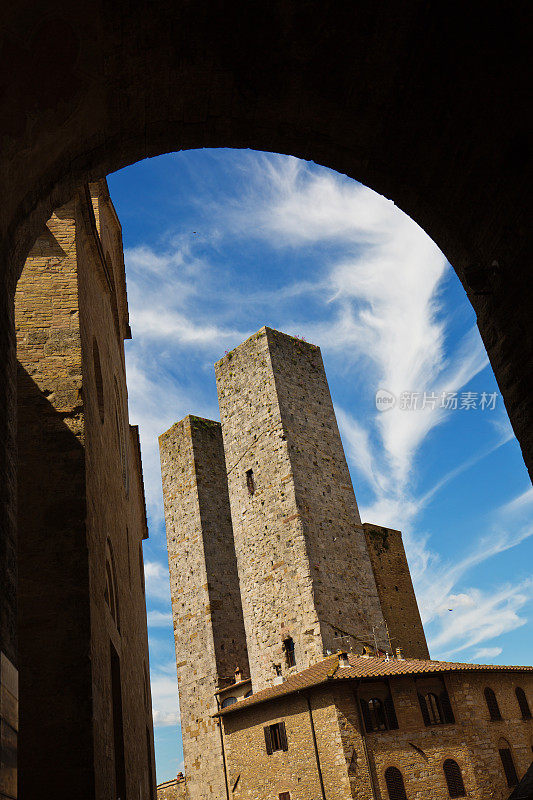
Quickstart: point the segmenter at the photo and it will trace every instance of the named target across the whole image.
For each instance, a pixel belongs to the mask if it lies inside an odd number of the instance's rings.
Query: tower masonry
[[[387,648],[387,636],[374,575],[335,416],[319,348],[269,328],[262,329],[215,364],[232,517],[252,682],[254,692],[281,680],[285,675],[304,669],[323,659],[325,653],[347,646],[357,652],[377,641],[379,647]]]
[[[187,766],[187,789],[190,799],[203,800],[225,797],[226,792],[219,724],[212,716],[217,709],[215,696],[219,689],[234,683],[237,666],[243,679],[250,677],[233,537],[220,423],[188,415],[159,438],[170,573],[170,578],[184,755]]]
[[[367,547],[375,578],[382,611],[386,622],[391,651],[399,649],[406,658],[429,659],[429,653],[400,531],[364,522],[363,526]]]

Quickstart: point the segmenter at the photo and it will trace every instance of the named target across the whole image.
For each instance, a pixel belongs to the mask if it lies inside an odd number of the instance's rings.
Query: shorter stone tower
[[[195,800],[217,800],[226,796],[219,722],[212,717],[217,710],[216,695],[218,690],[234,682],[237,667],[242,678],[249,678],[247,653],[232,528],[220,423],[188,415],[160,437],[160,448],[168,548],[184,756],[187,767],[187,788],[189,796]]]
[[[399,649],[405,658],[420,659],[429,659],[429,653],[400,531],[364,522],[363,529],[376,583],[381,607],[387,628],[390,648],[394,653]]]

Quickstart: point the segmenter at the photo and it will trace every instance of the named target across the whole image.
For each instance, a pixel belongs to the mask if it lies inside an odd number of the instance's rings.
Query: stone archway
[[[224,146],[276,151],[314,160],[357,179],[392,199],[427,231],[452,263],[478,316],[480,331],[528,467],[532,469],[531,408],[527,369],[532,349],[529,303],[531,238],[526,204],[531,178],[523,109],[528,73],[528,32],[519,12],[500,2],[467,19],[464,7],[393,0],[383,5],[364,0],[352,4],[282,0],[263,5],[219,0],[188,2],[133,0],[130,4],[70,3],[40,4],[28,0],[4,10],[4,40],[0,54],[3,86],[0,233],[0,344],[0,647],[15,661],[14,370],[13,291],[27,251],[54,208],[65,202],[79,185],[145,157],[183,148]]]

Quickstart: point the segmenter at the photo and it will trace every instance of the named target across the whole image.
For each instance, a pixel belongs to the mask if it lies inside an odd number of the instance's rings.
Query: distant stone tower
[[[184,756],[187,774],[187,792],[191,800],[218,800],[226,796],[221,738],[218,721],[211,717],[217,710],[216,691],[236,681],[235,671],[238,666],[242,678],[249,678],[248,661],[233,537],[220,423],[188,415],[160,437],[160,447],[179,691]]]
[[[398,648],[406,658],[429,659],[429,653],[400,531],[364,522],[363,527],[368,550],[375,578],[382,611],[387,627],[390,644],[390,648],[394,653]]]
[[[376,641],[384,650],[388,644],[378,593],[335,416],[319,348],[265,327],[215,364],[235,542],[252,681],[254,692],[274,683],[279,676],[304,669],[321,660],[326,652],[351,647],[358,653]]]

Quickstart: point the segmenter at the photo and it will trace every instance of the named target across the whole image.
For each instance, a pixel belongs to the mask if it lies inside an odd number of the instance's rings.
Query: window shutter
[[[407,800],[402,774],[401,774],[400,770],[395,767],[388,767],[385,772],[385,780],[390,800]]]
[[[464,784],[461,771],[459,765],[453,759],[448,759],[443,763],[443,768],[450,798],[457,798],[466,796]]]
[[[285,722],[279,723],[279,728],[281,748],[284,751],[288,751],[288,744],[287,740]]]
[[[265,725],[264,729],[265,743],[266,747],[266,751],[268,755],[272,754],[272,744],[270,727]]]
[[[373,732],[373,727],[372,720],[369,711],[368,706],[368,702],[361,698],[360,703],[361,709],[366,731],[367,732]]]
[[[520,687],[515,688],[515,692],[520,709],[522,717],[525,720],[531,719],[532,715],[529,706],[524,690]]]
[[[499,750],[501,760],[507,782],[508,787],[512,787],[518,785],[518,779],[511,752],[509,748],[504,748]]]
[[[446,723],[455,723],[455,720],[448,693],[445,688],[439,697],[443,714],[443,721]]]
[[[425,698],[418,692],[418,698],[423,719],[425,726],[429,726],[431,723],[427,706]]]
[[[393,702],[391,698],[384,700],[384,704],[387,721],[387,726],[389,730],[394,730],[399,728],[398,723]]]

